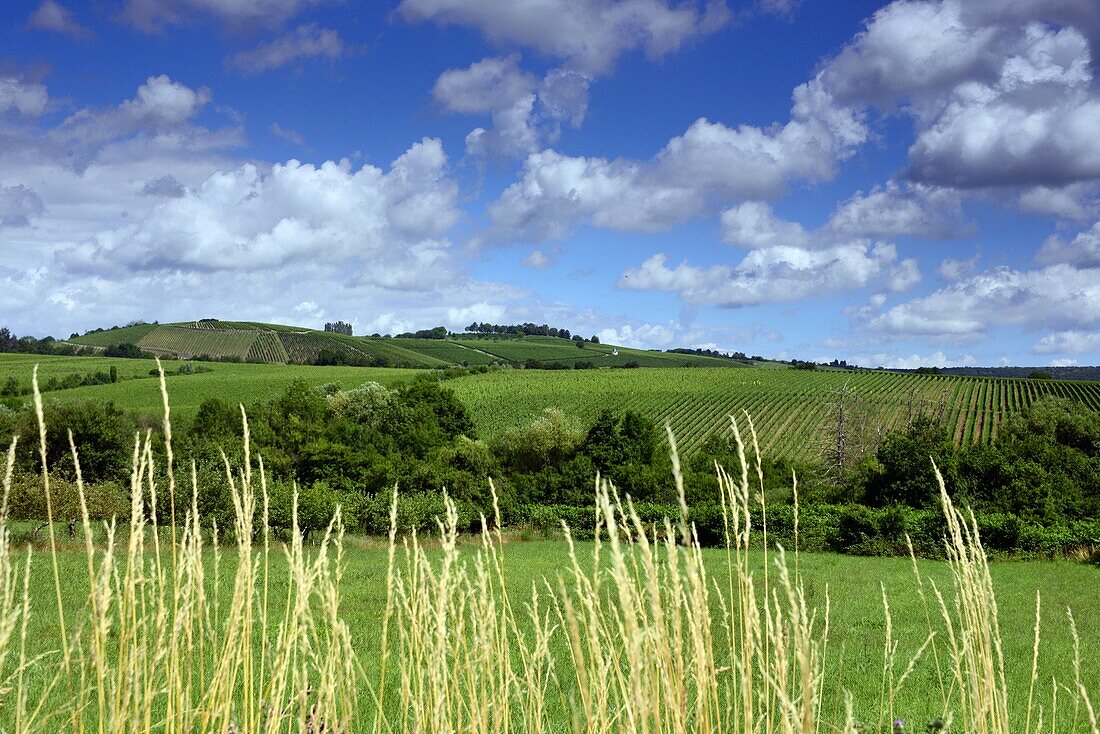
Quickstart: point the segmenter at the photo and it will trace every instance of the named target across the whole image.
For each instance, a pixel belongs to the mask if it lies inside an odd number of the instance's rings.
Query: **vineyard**
[[[470,365],[489,364],[502,361],[485,350],[479,345],[473,344],[466,346],[459,342],[450,340],[438,340],[395,338],[386,341],[407,350],[437,359],[450,364],[464,364]]]
[[[276,333],[268,331],[257,332],[257,337],[249,349],[247,360],[253,362],[278,363],[285,363],[290,359],[282,342]]]
[[[179,356],[184,358],[204,355],[215,358],[231,357],[245,359],[259,332],[250,330],[233,330],[198,328],[185,326],[163,325],[157,327],[139,340],[136,344],[143,350],[157,354]]]
[[[587,423],[601,408],[634,409],[671,426],[683,450],[688,453],[715,432],[729,429],[729,416],[748,412],[752,417],[766,454],[811,460],[820,454],[828,437],[829,416],[839,402],[861,406],[868,413],[868,422],[882,431],[903,425],[909,416],[921,412],[940,414],[960,444],[990,441],[1006,415],[1024,407],[1041,395],[1053,395],[1077,401],[1100,410],[1100,383],[931,376],[880,372],[802,371],[747,369],[637,370],[606,370],[558,373],[508,370],[454,380],[449,384],[470,408],[482,437],[498,436],[509,427],[526,424],[547,408],[557,407]]]

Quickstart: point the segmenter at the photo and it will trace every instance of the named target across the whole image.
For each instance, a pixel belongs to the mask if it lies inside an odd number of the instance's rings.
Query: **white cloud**
[[[894,354],[883,352],[856,354],[850,357],[848,361],[862,366],[873,367],[881,366],[890,369],[916,369],[920,367],[955,367],[974,366],[980,362],[973,354],[949,355],[939,349],[929,354],[925,355],[914,353],[908,355]]]
[[[1046,239],[1036,255],[1036,261],[1042,264],[1065,263],[1082,267],[1100,267],[1100,221],[1091,228],[1077,234],[1071,241],[1067,242],[1055,235]]]
[[[44,0],[28,19],[28,27],[60,33],[76,39],[86,39],[91,37],[92,33],[77,22],[70,10],[54,0]]]
[[[846,157],[867,132],[858,118],[833,108],[814,82],[795,89],[791,120],[782,126],[765,129],[747,125],[733,128],[700,117],[684,134],[671,139],[661,152],[648,161],[565,156],[550,149],[527,156],[519,182],[510,185],[490,207],[493,227],[486,239],[499,241],[542,240],[562,237],[579,224],[642,232],[662,231],[690,217],[707,213],[716,201],[770,200],[780,196],[790,182],[826,180],[834,174],[837,161]]]
[[[876,12],[863,32],[859,33],[837,56],[827,62],[820,76],[827,89],[841,102],[858,105],[873,104],[888,108],[901,101],[920,100],[927,96],[939,94],[966,80],[991,74],[995,68],[999,35],[995,28],[972,28],[963,21],[961,4],[955,0],[941,2],[919,0],[914,2],[893,2]]]
[[[836,208],[826,227],[837,235],[852,237],[888,237],[905,235],[944,239],[952,237],[961,230],[961,197],[957,191],[928,186],[899,184],[891,180],[884,186],[876,186],[865,194],[860,190]]]
[[[1100,140],[1092,133],[1100,122],[1100,104],[1093,79],[1088,34],[1092,34],[1094,48],[1100,38],[1100,12],[1091,0],[898,0],[877,11],[864,30],[824,65],[817,78],[838,103],[858,109],[873,105],[886,112],[900,111],[913,117],[918,135],[909,152],[909,176],[916,181],[957,188],[978,188],[995,186],[1054,187],[1100,177]],[[1032,194],[1030,205],[1040,205],[1042,193]]]
[[[752,248],[784,245],[797,246],[805,244],[808,240],[807,233],[799,223],[781,220],[775,216],[771,208],[766,202],[749,201],[726,210],[721,215],[722,236],[725,241],[732,244]]]
[[[703,269],[682,263],[673,268],[666,267],[667,255],[655,254],[638,267],[627,270],[618,281],[621,288],[632,290],[653,290],[674,292],[686,303],[733,307],[799,300],[876,286],[891,291],[902,291],[912,287],[921,278],[913,260],[899,260],[893,245],[854,242],[846,244],[812,250],[786,246],[769,247],[753,250],[736,266],[718,265]]]
[[[577,2],[570,0],[403,0],[397,10],[407,20],[462,25],[480,29],[493,43],[531,47],[547,56],[568,61],[569,68],[591,74],[606,73],[622,53],[641,48],[651,57],[657,58],[677,50],[689,39],[713,32],[730,21],[730,13],[723,0],[710,0],[705,6],[693,0],[676,4],[661,0],[597,0],[593,2]]]
[[[539,84],[537,78],[519,68],[519,55],[505,57],[490,57],[474,63],[465,68],[455,68],[444,71],[435,82],[432,93],[436,100],[448,111],[460,113],[475,113],[490,112],[511,106],[516,100],[533,93]]]
[[[12,72],[0,73],[0,115],[10,110],[15,110],[24,116],[35,117],[41,115],[45,110],[49,98],[46,87],[40,83],[30,81],[22,75]]]
[[[1021,193],[1019,197],[1019,205],[1021,210],[1028,213],[1060,217],[1064,219],[1083,220],[1096,213],[1095,187],[1088,184],[1073,184],[1068,186],[1053,188],[1055,187],[1038,186],[1030,188]]]
[[[577,128],[583,121],[587,108],[590,77],[576,72],[553,68],[541,81],[520,68],[518,54],[507,57],[489,57],[462,69],[450,69],[442,73],[433,87],[433,97],[446,111],[465,114],[490,113],[492,121],[492,128],[476,127],[466,138],[467,152],[474,156],[507,158],[521,157],[539,150],[545,141],[557,141],[563,122]]]
[[[1070,328],[1090,327],[1100,322],[1100,269],[1058,264],[1031,271],[1021,271],[1006,267],[999,267],[950,285],[931,294],[894,307],[869,322],[869,329],[901,336],[937,336],[958,339],[982,339],[993,326],[1012,325],[1027,328]]]
[[[308,60],[322,59],[335,62],[349,52],[336,30],[323,28],[313,23],[302,25],[272,41],[261,44],[252,49],[238,53],[228,59],[227,64],[245,74],[255,74]]]
[[[449,308],[447,312],[447,324],[453,329],[462,329],[471,322],[478,322],[499,323],[503,321],[506,313],[506,308],[500,304],[485,302],[483,301],[466,306]]]
[[[72,272],[105,274],[232,271],[254,273],[296,265],[339,267],[338,276],[353,283],[401,289],[425,289],[449,276],[446,265],[448,244],[443,235],[457,219],[457,186],[446,178],[446,158],[438,140],[425,139],[392,163],[389,173],[369,165],[353,171],[347,161],[329,162],[317,167],[292,160],[264,172],[251,163],[216,173],[181,197],[159,201],[142,220],[103,231],[58,253],[59,262]]]
[[[194,120],[213,99],[207,87],[191,88],[164,75],[150,77],[137,89],[134,97],[116,106],[98,110],[89,108],[80,109],[50,129],[19,128],[2,141],[2,153],[11,159],[33,166],[47,161],[83,171],[107,148],[131,159],[146,157],[157,151],[188,151],[192,154],[240,145],[244,141],[240,128],[224,128],[212,131],[194,124]]]
[[[1039,353],[1046,354],[1056,353],[1061,354],[1077,354],[1100,351],[1100,331],[1069,330],[1044,335],[1034,346],[1034,350]]]

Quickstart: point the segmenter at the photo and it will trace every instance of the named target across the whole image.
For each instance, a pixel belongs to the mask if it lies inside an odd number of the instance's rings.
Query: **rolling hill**
[[[600,367],[738,367],[741,363],[713,357],[642,350],[590,342],[578,343],[557,337],[501,335],[483,336],[464,334],[435,339],[354,336],[283,325],[205,319],[200,321],[168,324],[147,324],[93,331],[67,340],[72,344],[100,349],[130,342],[145,351],[161,357],[282,364],[346,364],[384,367],[435,368],[500,364],[541,366],[545,368]]]

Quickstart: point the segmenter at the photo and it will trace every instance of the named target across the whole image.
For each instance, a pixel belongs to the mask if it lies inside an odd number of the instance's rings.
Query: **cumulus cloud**
[[[272,41],[261,44],[252,49],[238,53],[226,60],[228,65],[247,75],[251,75],[293,64],[316,59],[335,61],[348,54],[348,49],[336,30],[324,28],[312,23],[302,25]]]
[[[554,239],[563,236],[580,224],[641,232],[662,231],[690,217],[706,213],[718,201],[770,200],[780,196],[792,181],[822,181],[834,175],[836,163],[851,154],[852,147],[866,136],[866,129],[856,115],[836,110],[815,82],[795,89],[791,120],[784,125],[767,129],[746,125],[734,128],[701,117],[681,135],[674,138],[654,157],[644,161],[563,155],[550,149],[527,156],[519,181],[509,186],[490,207],[492,229],[487,239],[501,241]]]
[[[589,74],[606,73],[622,53],[636,49],[644,50],[650,57],[657,58],[677,50],[689,39],[711,33],[727,23],[731,16],[723,0],[711,0],[704,5],[694,0],[672,4],[666,0],[597,0],[593,2],[576,2],[572,0],[549,0],[538,2],[507,0],[403,0],[397,10],[408,21],[431,21],[441,25],[452,24],[477,28],[491,41],[498,44],[530,47],[549,57],[567,61],[569,68]]]
[[[1046,239],[1036,256],[1036,261],[1043,264],[1064,263],[1082,267],[1100,267],[1100,221],[1089,229],[1079,233],[1071,240],[1067,242],[1055,235]]]
[[[808,240],[808,235],[802,226],[795,222],[781,220],[775,216],[770,206],[766,202],[749,201],[723,211],[721,215],[722,237],[728,243],[745,247],[771,247],[783,245],[797,246],[805,244]]]
[[[839,104],[855,108],[873,106],[890,113],[898,109],[913,117],[918,134],[909,151],[909,176],[919,182],[966,189],[996,186],[1055,187],[1100,176],[1100,139],[1091,133],[1100,122],[1100,105],[1093,77],[1089,35],[1100,39],[1100,14],[1089,0],[983,0],[968,3],[959,0],[896,1],[877,11],[860,34],[824,64],[817,78]]]
[[[35,191],[21,184],[16,186],[0,187],[0,227],[20,227],[27,226],[31,218],[40,215],[44,209],[42,201]]]
[[[854,242],[812,250],[786,246],[753,249],[738,266],[718,265],[703,269],[684,263],[668,268],[666,254],[656,254],[645,261],[641,266],[627,270],[619,280],[619,287],[631,290],[653,290],[673,292],[687,303],[732,307],[790,301],[871,287],[901,292],[910,288],[921,278],[914,260],[899,260],[895,247],[884,243]]]
[[[963,227],[961,220],[961,196],[953,190],[920,185],[908,185],[890,181],[884,186],[877,186],[866,193],[859,191],[838,206],[825,227],[839,236],[858,237],[890,237],[906,235],[940,239],[947,239],[959,233]]]
[[[28,27],[60,33],[76,39],[86,39],[91,37],[92,33],[77,21],[70,10],[54,0],[44,0],[30,16],[28,20]]]
[[[252,163],[216,173],[184,196],[159,202],[142,221],[107,230],[62,251],[57,258],[68,269],[80,272],[246,271],[257,272],[303,262],[337,264],[352,268],[352,281],[394,288],[422,288],[446,276],[447,243],[443,236],[457,218],[457,186],[446,178],[446,158],[439,140],[425,139],[393,162],[388,173],[369,165],[354,171],[347,161],[327,162],[318,167],[291,160],[264,172]]]
[[[931,294],[893,307],[867,323],[871,330],[902,336],[934,336],[957,339],[982,339],[992,326],[1013,325],[1031,329],[1090,327],[1100,322],[1100,269],[1058,264],[1036,270],[1022,271],[1007,267],[999,267],[950,285]]]
[[[467,153],[477,156],[507,158],[520,157],[539,150],[544,143],[557,141],[563,123],[578,128],[583,121],[587,108],[590,76],[562,69],[553,69],[541,80],[520,68],[518,54],[507,57],[490,57],[460,69],[449,69],[441,74],[433,88],[433,97],[446,111],[466,114],[489,113],[492,120],[492,128],[476,127],[466,138]]]
[[[820,76],[827,89],[842,103],[857,105],[870,104],[889,108],[901,102],[922,101],[925,97],[938,95],[967,80],[990,77],[996,73],[1000,36],[996,28],[984,27],[971,28],[962,18],[961,4],[954,0],[922,2],[893,2],[876,12],[861,32],[824,66]]]
[[[193,152],[238,146],[244,141],[240,128],[227,128],[211,131],[194,123],[213,97],[207,87],[193,88],[162,75],[149,77],[137,90],[134,97],[116,106],[103,109],[83,108],[70,115],[55,126],[44,130],[24,128],[14,132],[4,143],[5,153],[30,163],[50,161],[84,171],[106,146],[130,142],[130,157],[146,155],[137,149],[188,150]]]

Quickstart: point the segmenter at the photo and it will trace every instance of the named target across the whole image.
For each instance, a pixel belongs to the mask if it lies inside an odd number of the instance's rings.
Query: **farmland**
[[[710,357],[639,350],[587,342],[579,350],[572,340],[549,337],[451,335],[444,339],[401,338],[353,336],[283,325],[228,321],[201,321],[162,325],[140,325],[93,332],[67,340],[69,344],[99,348],[132,342],[142,349],[162,356],[188,358],[203,355],[213,358],[227,358],[269,363],[314,364],[323,350],[351,361],[368,361],[381,366],[420,368],[508,363],[519,365],[532,360],[551,366],[570,367],[582,362],[594,367],[619,367],[742,366],[738,362]]]
[[[765,368],[667,369],[635,369],[560,371],[502,369],[457,378],[447,383],[470,409],[480,436],[488,439],[533,420],[547,408],[556,407],[586,423],[602,408],[634,409],[662,423],[667,419],[686,454],[715,432],[727,429],[729,415],[746,411],[753,417],[764,450],[771,455],[802,459],[816,459],[827,436],[830,411],[846,392],[850,402],[864,406],[878,431],[901,426],[913,412],[939,413],[958,445],[990,442],[1007,416],[1045,395],[1064,397],[1100,410],[1100,383],[921,375],[878,372],[803,371]],[[209,363],[210,373],[171,376],[168,385],[180,416],[190,416],[207,396],[248,403],[272,397],[297,377],[316,385],[336,381],[346,388],[374,380],[390,386],[414,378],[414,370],[269,364],[264,365]],[[40,362],[43,375],[93,371],[117,365],[121,377],[147,377],[153,361],[0,354],[0,383],[11,376],[28,383],[33,363]],[[160,401],[154,382],[145,380],[51,392],[51,400],[111,400],[124,409],[139,412],[155,411]],[[406,340],[384,340],[391,349],[403,351]]]
[[[662,423],[667,420],[687,453],[714,432],[728,428],[728,415],[751,414],[766,454],[812,460],[821,450],[831,407],[847,391],[868,407],[876,424],[886,429],[903,424],[911,410],[941,413],[958,444],[989,442],[1006,415],[1047,394],[1074,399],[1094,409],[1100,408],[1100,384],[1010,379],[951,377],[873,372],[806,371],[746,368],[734,370],[720,369],[662,370],[656,369],[559,372],[500,371],[460,378],[450,384],[471,409],[482,435],[499,435],[509,427],[528,423],[547,408],[555,407],[589,422],[601,408],[636,409]]]

